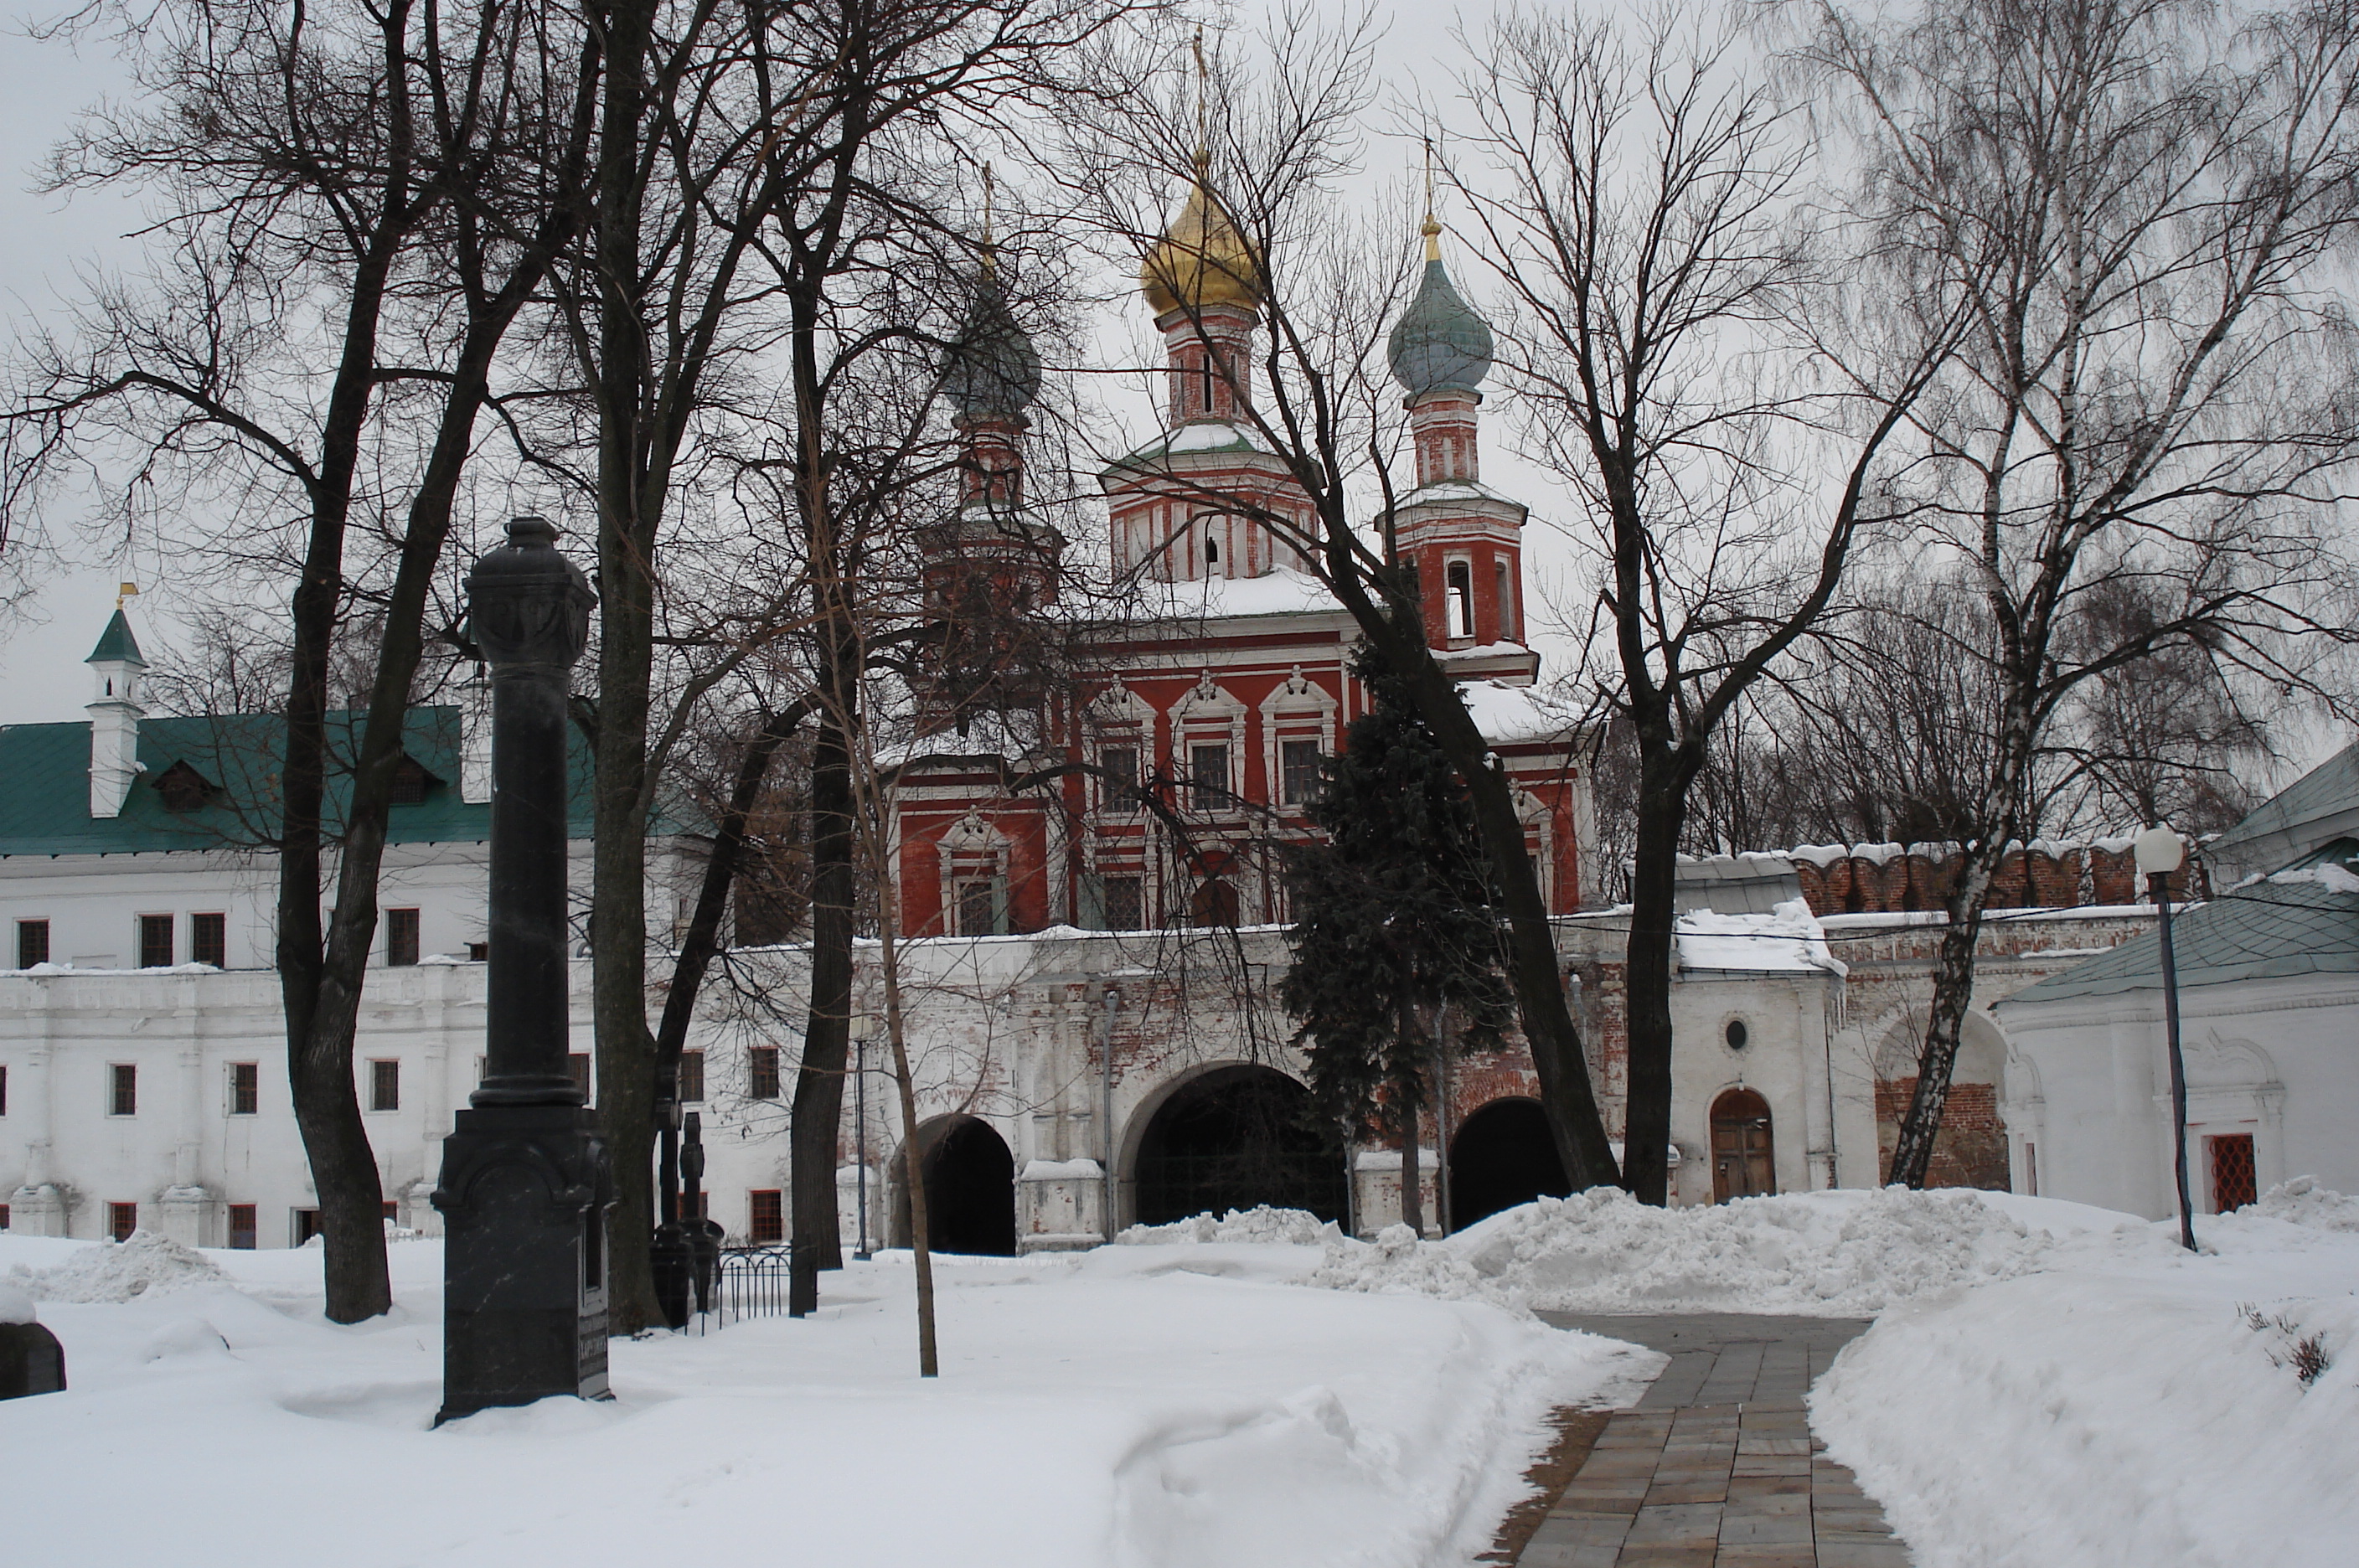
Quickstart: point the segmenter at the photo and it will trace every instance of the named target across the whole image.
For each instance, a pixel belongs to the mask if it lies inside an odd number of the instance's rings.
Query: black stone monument
[[[446,1218],[445,1395],[436,1424],[489,1407],[521,1405],[552,1395],[608,1398],[605,1215],[614,1200],[608,1149],[568,1069],[566,752],[570,670],[584,650],[593,597],[582,573],[555,549],[556,528],[532,516],[510,521],[507,544],[480,559],[467,579],[473,635],[492,670],[493,745],[485,1077],[447,1139],[434,1203]]]
[[[0,1400],[60,1391],[66,1388],[63,1351],[54,1334],[38,1321],[20,1323],[0,1323]]]

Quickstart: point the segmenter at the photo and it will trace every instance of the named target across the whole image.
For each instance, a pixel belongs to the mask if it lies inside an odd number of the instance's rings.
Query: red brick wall
[[[2011,1186],[2005,1126],[1998,1112],[1993,1085],[1953,1082],[1928,1172],[1927,1186],[2006,1191]],[[1917,1087],[1916,1076],[1877,1082],[1875,1091],[1880,1159],[1888,1175],[1899,1126]]]

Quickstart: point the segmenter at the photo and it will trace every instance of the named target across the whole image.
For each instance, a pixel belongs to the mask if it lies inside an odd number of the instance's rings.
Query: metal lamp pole
[[[2145,875],[2158,914],[2174,1130],[2174,1166],[2181,1243],[2190,1252],[2197,1249],[2192,1231],[2187,1145],[2187,1097],[2171,926],[2172,912],[2167,881],[2184,863],[2185,842],[2168,827],[2155,826],[2137,835],[2134,848],[2137,869]]]
[[[868,1231],[868,1195],[866,1148],[867,1115],[865,1102],[867,1035],[864,1033],[855,1042],[856,1062],[855,1090],[857,1199],[858,1204],[857,1240],[853,1257],[855,1260],[867,1261],[873,1258]]]

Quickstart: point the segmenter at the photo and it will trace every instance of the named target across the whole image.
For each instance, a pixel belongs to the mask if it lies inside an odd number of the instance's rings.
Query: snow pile
[[[2012,1277],[2041,1268],[2059,1240],[1970,1192],[1850,1191],[1751,1198],[1709,1207],[1662,1209],[1642,1205],[1620,1189],[1602,1188],[1507,1210],[1446,1241],[1397,1245],[1332,1242],[1313,1282],[1339,1289],[1479,1296],[1541,1309],[1586,1312],[1734,1311],[1839,1316],[1870,1316],[1898,1301],[1963,1285]]]
[[[2337,1232],[2359,1233],[2359,1201],[2318,1186],[2315,1176],[2300,1176],[2274,1186],[2240,1213],[2247,1215],[2279,1220],[2302,1226]]]
[[[1922,1568],[2011,1568],[2015,1565],[2170,1563],[2176,1568],[2348,1568],[2359,1539],[2359,1243],[2346,1224],[2351,1202],[2309,1186],[2227,1215],[2198,1218],[2199,1257],[2169,1247],[2132,1248],[2127,1233],[2048,1271],[1892,1312],[1846,1349],[1811,1395],[1812,1427],[1880,1502]],[[2137,1226],[2142,1240],[2171,1241],[2176,1222]],[[2293,1223],[2256,1209],[2301,1212]]]
[[[977,1568],[1427,1568],[1472,1561],[1517,1499],[1552,1406],[1622,1396],[1660,1356],[1468,1302],[1302,1290],[1317,1247],[1105,1247],[1027,1260],[935,1258],[941,1377],[917,1377],[912,1261],[886,1256],[825,1274],[816,1313],[747,1320],[716,1333],[612,1342],[613,1402],[557,1399],[431,1427],[441,1395],[440,1242],[398,1249],[393,1313],[348,1327],[321,1319],[319,1254],[290,1249],[212,1254],[237,1288],[42,1310],[72,1356],[73,1388],[60,1396],[0,1404],[0,1507],[9,1563],[172,1563],[174,1568],[310,1568],[332,1541],[340,1568],[458,1568],[652,1562],[677,1555],[686,1531],[731,1552],[779,1554],[777,1521],[790,1521],[796,1563],[896,1565],[953,1562]],[[53,1241],[0,1236],[0,1265],[71,1257]],[[223,1510],[219,1500],[266,1475],[281,1486],[268,1509]],[[140,1476],[139,1507],[121,1506],[125,1474]],[[353,1486],[365,1475],[398,1476],[399,1485]]]
[[[1423,1244],[1407,1224],[1397,1224],[1382,1230],[1372,1245],[1344,1238],[1338,1233],[1328,1240],[1321,1266],[1310,1277],[1308,1283],[1330,1289],[1367,1292],[1426,1294],[1450,1300],[1486,1300],[1508,1306],[1523,1305],[1514,1292],[1481,1274],[1446,1246]]]
[[[1247,1210],[1231,1210],[1221,1219],[1208,1213],[1168,1224],[1131,1226],[1117,1234],[1116,1243],[1127,1246],[1186,1243],[1232,1243],[1317,1245],[1336,1227],[1305,1210],[1262,1205]]]
[[[125,1302],[142,1296],[228,1282],[228,1276],[201,1254],[158,1234],[138,1229],[121,1244],[103,1243],[76,1251],[57,1266],[37,1270],[17,1263],[7,1275],[8,1283],[38,1301],[79,1303]]]
[[[35,1322],[37,1318],[36,1305],[32,1297],[22,1290],[5,1280],[0,1280],[0,1325],[17,1325]]]

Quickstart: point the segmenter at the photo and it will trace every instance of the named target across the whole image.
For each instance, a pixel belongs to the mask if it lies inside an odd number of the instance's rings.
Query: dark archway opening
[[[1310,1118],[1309,1090],[1271,1068],[1242,1063],[1211,1072],[1183,1085],[1156,1112],[1143,1134],[1135,1164],[1136,1220],[1150,1225],[1261,1204],[1308,1210],[1325,1221],[1343,1218],[1346,1200],[1342,1150]]]
[[[1571,1191],[1540,1104],[1530,1099],[1508,1098],[1489,1102],[1468,1116],[1452,1138],[1449,1153],[1453,1231],[1507,1208],[1529,1203],[1541,1194],[1562,1197]]]
[[[962,1116],[943,1126],[921,1129],[919,1137],[931,1250],[947,1253],[1013,1257],[1016,1248],[1013,1156],[1003,1139],[985,1121]],[[897,1204],[896,1233],[902,1246],[910,1242],[910,1222],[905,1192]]]

